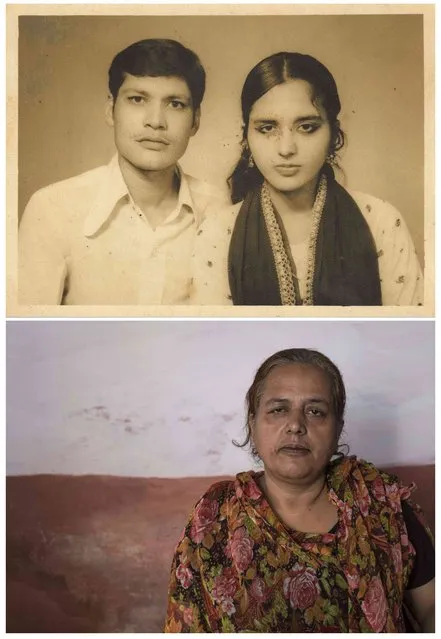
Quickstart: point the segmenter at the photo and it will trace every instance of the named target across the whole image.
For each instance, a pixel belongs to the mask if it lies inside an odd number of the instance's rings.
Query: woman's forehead
[[[298,79],[293,79],[278,85],[269,90],[254,103],[251,110],[250,117],[256,119],[267,117],[283,117],[288,114],[295,118],[323,115],[323,111],[314,99],[313,89],[307,81]]]
[[[267,395],[282,390],[286,392],[306,394],[313,392],[319,392],[324,395],[329,396],[331,393],[331,381],[328,373],[316,365],[306,363],[293,363],[277,365],[269,373],[264,381],[262,391],[262,395]]]

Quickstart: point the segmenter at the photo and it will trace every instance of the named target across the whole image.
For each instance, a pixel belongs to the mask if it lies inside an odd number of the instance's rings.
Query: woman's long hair
[[[245,81],[241,96],[241,104],[243,125],[242,151],[239,161],[228,179],[233,203],[241,201],[249,191],[260,185],[263,181],[262,175],[256,166],[250,166],[250,151],[247,141],[250,112],[255,102],[271,89],[292,79],[300,79],[308,82],[312,90],[312,101],[315,106],[319,105],[325,110],[331,129],[331,143],[329,151],[330,156],[334,157],[337,151],[343,147],[345,140],[344,134],[340,127],[338,117],[341,107],[336,84],[332,75],[324,65],[311,56],[299,53],[280,52],[272,55],[259,62],[250,72]]]

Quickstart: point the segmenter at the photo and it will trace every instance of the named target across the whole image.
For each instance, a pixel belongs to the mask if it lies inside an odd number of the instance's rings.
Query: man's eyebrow
[[[135,93],[141,95],[145,97],[151,97],[152,94],[145,90],[134,87],[126,86],[121,92],[125,94],[130,93]],[[189,97],[183,94],[177,94],[173,94],[161,96],[163,100],[177,100],[177,99],[188,102],[190,99]]]
[[[173,94],[171,95],[165,96],[165,99],[174,100],[174,99],[178,99],[184,101],[190,101],[191,99],[190,97],[183,94]]]

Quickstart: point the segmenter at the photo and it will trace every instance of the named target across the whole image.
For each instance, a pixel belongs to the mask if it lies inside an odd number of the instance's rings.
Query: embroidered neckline
[[[281,231],[266,182],[264,182],[261,189],[261,204],[275,263],[282,305],[297,305],[294,283],[294,278],[289,255],[285,248]],[[325,204],[327,192],[327,178],[323,173],[320,178],[317,192],[312,211],[312,223],[308,246],[306,285],[306,293],[302,305],[313,305],[313,283],[314,279],[316,250],[318,232]]]

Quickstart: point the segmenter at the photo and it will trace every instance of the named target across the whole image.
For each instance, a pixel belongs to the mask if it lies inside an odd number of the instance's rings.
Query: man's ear
[[[199,106],[194,112],[193,124],[191,132],[191,135],[194,136],[197,132],[199,130],[200,122],[201,111]]]
[[[110,94],[107,99],[107,100],[105,108],[105,120],[107,124],[111,127],[115,126],[114,125],[113,111],[114,107],[114,102],[113,98]]]

